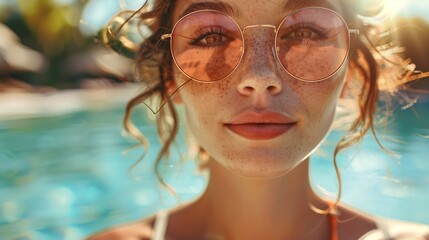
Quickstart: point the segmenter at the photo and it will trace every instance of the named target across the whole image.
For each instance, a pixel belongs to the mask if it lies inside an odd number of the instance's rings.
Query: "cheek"
[[[315,94],[313,94],[311,101],[311,105],[309,104],[314,110],[314,113],[318,115],[330,115],[335,109],[337,101],[339,97],[339,94],[341,90],[341,87],[337,85],[333,84],[328,84],[330,85],[321,86],[318,88]]]
[[[182,88],[178,93],[181,97],[183,103],[185,107],[187,116],[187,120],[196,133],[203,131],[212,124],[216,123],[216,116],[223,116],[222,112],[225,111],[225,106],[227,106],[231,103],[228,99],[228,81],[223,81],[211,83],[202,83],[191,81]]]
[[[293,48],[289,49],[283,55],[280,51],[280,57],[283,61],[287,63],[286,66],[289,72],[304,79],[321,79],[326,77],[335,72],[342,63],[343,62],[343,58],[337,56],[346,56],[346,49],[331,47],[326,47],[318,50],[317,52],[313,51],[309,51],[309,49]]]
[[[214,81],[222,79],[231,73],[235,68],[239,62],[241,57],[241,41],[235,40],[237,41],[230,42],[226,47],[218,48],[203,48],[179,49],[175,54],[176,62],[185,73],[190,76],[201,81]]]
[[[337,79],[329,79],[325,81],[317,83],[312,83],[314,84],[308,87],[312,90],[305,96],[305,100],[307,108],[308,119],[307,123],[309,127],[324,129],[328,130],[332,124],[338,99],[342,89],[344,82],[345,71],[342,71],[339,77],[337,75]],[[313,130],[317,132],[314,128]]]

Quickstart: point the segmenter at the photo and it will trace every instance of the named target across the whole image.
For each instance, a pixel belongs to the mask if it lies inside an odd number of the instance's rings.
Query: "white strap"
[[[165,240],[165,236],[167,228],[168,223],[168,219],[169,215],[168,216],[168,211],[164,210],[160,210],[156,215],[155,223],[152,238],[150,239],[155,240]]]
[[[376,221],[378,229],[369,232],[360,238],[358,240],[391,240],[395,239],[408,240],[427,240],[429,236],[429,226],[424,225],[420,224],[407,222],[403,222],[398,220],[386,219],[379,220]]]

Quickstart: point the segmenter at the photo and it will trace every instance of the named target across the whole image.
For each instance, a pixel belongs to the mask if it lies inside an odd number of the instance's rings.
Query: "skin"
[[[330,227],[327,216],[319,214],[310,209],[310,204],[325,210],[329,204],[314,193],[309,183],[308,166],[308,157],[320,144],[328,132],[333,120],[336,104],[344,83],[347,67],[347,63],[332,77],[324,81],[313,83],[302,82],[290,76],[273,55],[271,49],[274,43],[274,33],[272,29],[262,28],[253,28],[245,31],[246,51],[238,68],[226,79],[210,84],[192,81],[180,90],[177,96],[185,107],[187,124],[196,141],[211,156],[208,165],[210,173],[209,184],[202,196],[195,201],[180,207],[171,212],[167,232],[167,239],[226,239],[230,240],[247,239],[330,239]],[[257,111],[270,110],[287,115],[294,121],[293,126],[284,134],[274,139],[258,141],[243,138],[229,131],[224,125],[244,109]],[[223,0],[239,10],[239,14],[232,16],[240,26],[256,24],[265,24],[278,25],[290,9],[283,10],[281,0],[263,1]],[[375,227],[374,221],[340,206],[341,219],[350,221],[339,223],[339,239],[357,239]],[[112,230],[90,239],[149,239],[152,229],[154,218],[150,218],[145,221]],[[178,0],[173,21],[177,21],[184,10],[193,1],[185,0]],[[188,79],[182,76],[175,79],[177,87],[184,84]],[[176,69],[176,76],[181,76],[180,70]]]
[[[331,78],[325,81],[316,83],[305,83],[293,78],[284,71],[281,65],[271,52],[274,42],[274,33],[273,29],[255,28],[246,31],[244,36],[247,42],[246,50],[241,63],[234,73],[227,78],[217,82],[208,84],[191,81],[178,93],[186,107],[187,124],[196,140],[209,154],[215,160],[225,167],[240,175],[252,178],[271,178],[283,175],[295,167],[301,162],[318,146],[329,130],[334,114],[337,99],[343,85],[346,68],[344,68]],[[226,130],[224,124],[229,122],[240,112],[247,109],[258,111],[269,110],[285,114],[295,121],[294,127],[287,133],[278,138],[267,141],[251,141],[238,137]],[[275,4],[253,3],[242,11],[242,17],[236,19],[240,26],[262,23],[277,25],[282,19],[282,12],[273,15],[279,16],[273,19],[271,11]],[[178,9],[175,13],[181,13],[181,7],[187,5],[178,0]],[[177,85],[185,84],[186,78],[177,78]],[[240,6],[239,2],[231,1],[235,6]],[[210,134],[206,133],[210,128]]]

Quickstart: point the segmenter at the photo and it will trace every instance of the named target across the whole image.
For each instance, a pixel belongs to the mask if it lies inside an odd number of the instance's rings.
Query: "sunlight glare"
[[[429,1],[425,0],[414,0],[406,2],[405,0],[401,0],[404,2],[401,6],[400,15],[404,17],[412,17],[417,16],[422,17],[429,21],[429,15],[427,14],[429,10]]]

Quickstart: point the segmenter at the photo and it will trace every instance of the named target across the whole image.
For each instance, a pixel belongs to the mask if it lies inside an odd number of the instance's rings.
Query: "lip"
[[[267,140],[272,139],[284,134],[290,130],[295,125],[296,121],[291,117],[285,114],[274,111],[268,110],[260,111],[250,110],[246,110],[241,112],[234,116],[231,120],[224,124],[227,129],[234,133],[243,137],[247,139],[254,140]]]

